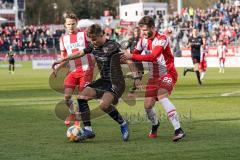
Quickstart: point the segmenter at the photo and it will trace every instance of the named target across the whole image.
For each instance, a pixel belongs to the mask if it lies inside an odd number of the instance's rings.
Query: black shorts
[[[94,89],[95,89],[96,93],[96,98],[100,99],[106,91],[107,92],[111,92],[113,94],[114,98],[113,103],[114,105],[118,103],[118,100],[122,95],[125,89],[125,82],[124,80],[120,81],[119,80],[114,83],[108,80],[99,79],[93,82],[86,86]]]
[[[15,63],[15,62],[14,58],[9,58],[8,60],[9,64],[10,64],[14,65]]]
[[[200,63],[200,57],[192,57],[193,64]]]

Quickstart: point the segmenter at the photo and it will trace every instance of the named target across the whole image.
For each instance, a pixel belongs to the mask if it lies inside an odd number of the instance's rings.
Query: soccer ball
[[[83,131],[81,127],[77,126],[73,125],[75,126],[72,126],[67,129],[67,134],[66,132],[67,137],[70,142],[79,142],[85,139],[85,137]]]

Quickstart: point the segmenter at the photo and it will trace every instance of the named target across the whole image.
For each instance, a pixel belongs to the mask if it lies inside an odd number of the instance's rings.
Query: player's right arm
[[[80,51],[75,52],[68,56],[64,58],[61,58],[61,59],[54,62],[52,66],[52,69],[55,70],[55,66],[61,63],[71,61],[69,60],[73,60],[84,56],[84,55],[92,52],[93,48],[90,44],[88,47]]]
[[[59,38],[60,44],[60,53],[61,59],[66,58],[68,54],[67,55],[67,51],[64,44],[63,40],[64,36],[61,36],[60,40]],[[63,66],[67,64],[63,62],[62,62],[55,64],[55,61],[52,66],[53,72],[56,77],[58,70]],[[55,66],[58,64],[59,64],[56,69]]]
[[[60,63],[55,69],[55,65],[53,66],[52,67],[54,75],[57,76],[57,73],[61,67],[67,65],[67,62],[64,62]],[[61,51],[61,58],[67,57],[67,52],[65,51]]]
[[[61,64],[65,62],[67,62],[74,59],[82,57],[85,55],[85,51],[78,51],[75,55],[74,53],[64,58],[62,58],[56,61],[52,64],[52,69],[55,70],[55,66],[59,64]]]
[[[85,53],[90,53],[89,50],[91,49],[88,49],[92,47],[91,46],[87,46],[84,50],[75,52],[76,53],[73,53],[70,55],[67,54],[67,51],[64,44],[63,39],[64,38],[63,35],[60,39],[60,45],[61,55],[61,59],[60,59],[56,61],[52,64],[52,68],[55,72],[55,66],[57,65],[65,62],[65,63],[69,61],[74,59],[79,58],[85,55]]]

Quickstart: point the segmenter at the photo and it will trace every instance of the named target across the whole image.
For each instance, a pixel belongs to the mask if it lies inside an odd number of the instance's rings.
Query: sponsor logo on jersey
[[[66,46],[66,49],[69,50],[75,49],[78,48],[84,48],[81,46],[84,46],[84,42],[74,42],[76,43],[72,43]]]

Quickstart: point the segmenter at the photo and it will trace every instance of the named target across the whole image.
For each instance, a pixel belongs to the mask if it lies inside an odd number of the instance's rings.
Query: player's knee
[[[99,106],[102,111],[103,109],[103,111],[107,109],[109,106],[103,105],[105,104],[100,104]]]
[[[169,93],[167,89],[161,88],[163,89],[159,89],[158,92],[158,96],[157,97],[159,101],[160,99],[168,97],[168,96]]]
[[[153,106],[148,104],[145,104],[144,107],[145,109],[149,109],[153,108]]]
[[[154,105],[155,104],[151,101],[145,101],[144,104],[144,108],[147,109],[151,109]]]
[[[99,106],[102,110],[106,110],[111,104],[102,100],[100,100],[100,105]]]

